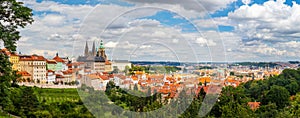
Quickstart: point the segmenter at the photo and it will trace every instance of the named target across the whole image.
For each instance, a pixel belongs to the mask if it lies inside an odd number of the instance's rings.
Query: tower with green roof
[[[105,48],[103,44],[103,41],[101,40],[99,48],[97,54],[97,56],[101,56],[102,57],[106,60],[107,60],[107,57],[105,53]]]

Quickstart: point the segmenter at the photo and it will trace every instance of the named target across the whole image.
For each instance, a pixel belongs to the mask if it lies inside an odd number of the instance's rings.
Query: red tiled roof
[[[250,109],[255,110],[260,107],[260,102],[248,102],[248,107],[249,105]]]
[[[47,60],[47,63],[50,64],[56,64],[58,63],[54,60]]]
[[[65,75],[68,74],[72,74],[73,73],[72,69],[68,69],[70,70],[63,71],[64,76]]]
[[[138,80],[138,78],[139,77],[135,76],[130,77],[133,79],[131,80]]]
[[[0,51],[3,53],[8,56],[12,55],[11,54],[10,51],[9,51],[5,48],[4,48]]]
[[[60,74],[56,74],[56,78],[65,78]]]
[[[107,59],[105,62],[105,65],[111,65],[111,61],[110,63]]]
[[[60,62],[64,63],[66,62],[62,59],[57,55],[57,56],[52,59],[56,61],[56,62]]]
[[[54,72],[56,71],[50,70],[46,70],[49,72],[55,73]]]
[[[114,75],[117,77],[123,80],[127,79],[126,78],[126,76],[118,74],[119,75]]]
[[[16,53],[8,51],[8,49],[4,48],[0,51],[1,52],[8,56],[18,56]]]
[[[109,77],[108,76],[100,75],[99,77],[103,80],[109,80]]]
[[[31,76],[31,74],[30,74],[26,71],[20,71],[16,73],[22,76]]]
[[[46,59],[42,56],[34,55],[30,55],[32,56],[20,56],[20,61],[46,61]]]

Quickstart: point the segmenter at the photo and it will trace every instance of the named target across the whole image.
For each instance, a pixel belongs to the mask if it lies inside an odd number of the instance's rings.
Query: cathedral
[[[103,43],[102,39],[100,45],[98,49],[95,46],[95,42],[93,42],[92,50],[90,52],[89,49],[87,41],[84,50],[84,56],[79,56],[77,60],[79,62],[84,62],[85,64],[85,69],[89,69],[96,72],[108,72],[112,71],[112,67],[111,63],[108,59],[105,52],[105,48],[103,44]]]

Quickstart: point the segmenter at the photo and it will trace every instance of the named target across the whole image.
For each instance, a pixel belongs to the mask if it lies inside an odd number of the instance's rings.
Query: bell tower
[[[103,44],[103,42],[101,39],[100,46],[99,47],[97,56],[101,56],[102,57],[106,60],[107,60],[107,57],[105,53],[105,48]]]

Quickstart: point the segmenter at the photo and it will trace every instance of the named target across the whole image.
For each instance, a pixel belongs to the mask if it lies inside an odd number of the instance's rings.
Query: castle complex
[[[90,52],[89,49],[87,41],[86,43],[84,52],[84,56],[79,56],[77,60],[79,62],[84,62],[85,64],[85,69],[90,69],[91,71],[102,72],[108,72],[112,71],[112,65],[110,61],[108,59],[105,52],[105,48],[103,44],[103,43],[102,39],[100,45],[98,49],[95,46],[95,42],[93,42],[92,50]]]

